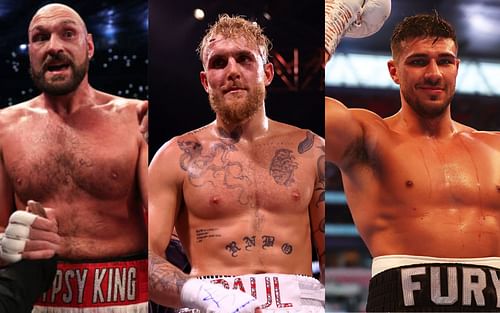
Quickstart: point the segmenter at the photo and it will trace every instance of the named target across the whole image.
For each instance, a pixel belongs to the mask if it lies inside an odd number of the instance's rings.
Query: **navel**
[[[408,179],[405,183],[406,187],[409,188],[413,187],[414,184],[413,181],[409,180]]]
[[[119,175],[118,174],[117,172],[113,171],[111,173],[111,178],[115,180],[117,180]]]
[[[496,185],[496,188],[497,192],[500,192],[500,185]]]

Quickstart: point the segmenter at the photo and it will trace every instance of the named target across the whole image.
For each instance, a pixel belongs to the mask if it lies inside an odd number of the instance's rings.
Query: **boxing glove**
[[[181,304],[186,307],[194,309],[199,309],[203,313],[254,313],[255,309],[259,307],[257,300],[248,294],[236,289],[236,290],[227,289],[219,285],[193,278],[187,281],[183,286],[181,292]]]
[[[31,231],[31,226],[36,219],[37,215],[24,211],[16,211],[10,216],[8,225],[0,241],[0,258],[7,263],[12,263],[20,261],[22,258],[22,254],[24,250]]]
[[[383,25],[389,16],[391,11],[391,0],[367,0],[362,7],[355,22],[350,25],[346,32],[346,37],[359,38],[367,37],[377,32]]]
[[[325,49],[330,55],[333,54],[340,40],[344,35],[348,37],[357,38],[366,37],[371,35],[378,31],[390,14],[391,8],[391,4],[390,0],[325,0]]]

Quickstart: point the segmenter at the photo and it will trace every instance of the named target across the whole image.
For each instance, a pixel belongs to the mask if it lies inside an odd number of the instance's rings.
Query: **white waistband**
[[[239,289],[250,294],[252,292],[254,297],[259,301],[263,303],[278,302],[288,302],[292,303],[294,307],[300,307],[300,304],[306,299],[317,301],[317,305],[324,306],[325,296],[325,290],[323,285],[315,278],[306,276],[289,274],[266,273],[264,274],[251,274],[235,276],[206,276],[200,279],[221,285],[229,289]],[[275,298],[277,295],[280,299]]]
[[[467,258],[440,258],[425,256],[401,255],[388,255],[384,256],[379,256],[374,258],[372,264],[372,277],[386,270],[403,266],[419,264],[440,263],[454,263],[484,266],[488,266],[500,269],[500,257]]]

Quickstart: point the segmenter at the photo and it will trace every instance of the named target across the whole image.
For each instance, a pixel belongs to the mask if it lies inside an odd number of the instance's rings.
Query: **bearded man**
[[[171,139],[155,155],[149,169],[149,296],[154,302],[171,307],[187,307],[207,312],[324,312],[324,289],[321,283],[312,277],[311,267],[312,237],[322,264],[324,259],[324,139],[309,131],[271,120],[266,116],[264,103],[267,86],[271,83],[274,73],[272,64],[268,62],[269,41],[258,24],[239,17],[222,16],[210,27],[200,44],[198,50],[203,66],[200,78],[216,116],[215,121],[201,128]],[[162,257],[175,227],[192,267],[189,275],[184,274]]]
[[[88,65],[94,53],[93,40],[79,14],[70,7],[59,4],[49,4],[39,9],[32,18],[28,29],[31,75],[41,94],[32,99],[0,111],[0,176],[1,226],[7,226],[6,235],[1,242],[1,257],[4,262],[16,262],[22,259],[42,259],[58,256],[58,266],[52,290],[43,296],[34,307],[34,312],[77,312],[90,310],[94,312],[147,312],[147,297],[146,227],[143,216],[147,203],[146,177],[147,173],[147,146],[139,125],[138,108],[145,106],[143,101],[122,98],[99,91],[90,86],[88,80]],[[33,214],[24,210],[30,200],[35,200],[52,212],[51,227],[41,229]],[[48,233],[40,238],[40,231]],[[122,287],[115,289],[119,282]]]

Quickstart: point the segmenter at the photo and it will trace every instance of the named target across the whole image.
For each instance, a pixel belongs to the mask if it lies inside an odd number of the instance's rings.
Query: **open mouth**
[[[52,72],[56,72],[64,70],[68,68],[69,66],[69,64],[52,64],[54,65],[49,65],[46,67],[47,71]]]

